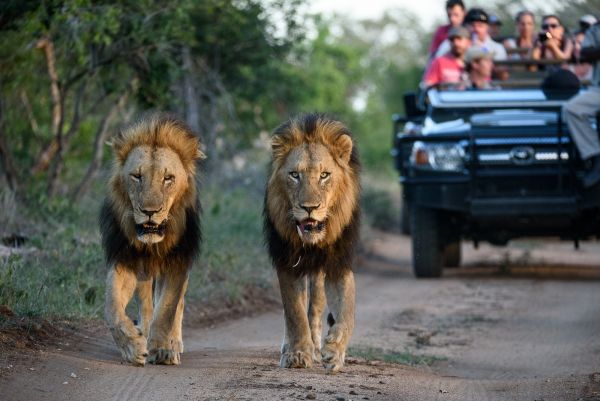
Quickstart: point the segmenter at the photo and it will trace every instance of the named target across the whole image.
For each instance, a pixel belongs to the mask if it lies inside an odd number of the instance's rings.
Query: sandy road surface
[[[600,400],[600,245],[586,242],[578,253],[565,243],[523,242],[508,249],[485,247],[475,252],[464,244],[465,268],[447,271],[441,280],[415,280],[410,273],[409,242],[405,237],[377,233],[372,242],[372,256],[360,260],[357,272],[357,328],[350,347],[359,350],[381,349],[383,353],[400,352],[417,361],[423,356],[434,358],[434,364],[411,366],[351,358],[343,373],[333,376],[326,375],[321,367],[305,370],[286,370],[276,367],[283,320],[279,310],[233,321],[211,328],[185,328],[186,351],[179,367],[151,366],[136,368],[120,363],[119,356],[105,330],[68,339],[57,349],[48,350],[39,357],[24,359],[9,369],[3,368],[0,378],[0,400],[292,400],[296,399],[347,400]]]

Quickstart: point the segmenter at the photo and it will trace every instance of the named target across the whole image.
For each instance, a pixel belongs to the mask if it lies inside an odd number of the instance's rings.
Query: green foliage
[[[391,184],[386,188],[377,188],[369,182],[363,185],[361,204],[371,226],[382,230],[391,231],[397,230],[400,226],[399,217],[400,219],[400,212],[398,207],[399,203],[398,196],[393,197],[390,191],[398,192],[398,185]]]
[[[14,254],[9,257],[0,259],[0,305],[6,305],[18,315],[50,317],[67,317],[72,318],[97,316],[102,308],[105,270],[101,268],[103,264],[103,256],[98,241],[98,234],[93,230],[96,226],[86,210],[78,209],[63,202],[50,202],[40,199],[41,203],[32,208],[31,220],[38,222],[37,227],[42,227],[27,241],[27,248],[19,254]]]
[[[219,189],[218,184],[214,183],[203,190],[203,206],[206,211],[203,218],[203,242],[201,256],[191,273],[188,295],[191,299],[206,301],[221,299],[229,301],[237,301],[251,288],[272,288],[272,268],[263,244],[262,225],[262,197],[256,192],[250,192],[242,187],[229,190]]]

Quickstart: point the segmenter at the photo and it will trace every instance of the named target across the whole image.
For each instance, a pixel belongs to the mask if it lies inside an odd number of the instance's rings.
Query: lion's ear
[[[123,132],[118,132],[111,138],[106,142],[111,148],[117,160],[122,163],[124,162],[127,155],[127,151],[130,149],[126,149],[126,142],[124,138]]]
[[[274,159],[278,159],[284,156],[287,150],[286,141],[281,135],[274,135],[271,140],[271,146]]]
[[[202,150],[202,146],[199,141],[197,141],[196,148],[195,159],[200,160],[206,159],[207,156],[206,155]]]
[[[349,135],[343,134],[338,137],[334,145],[337,156],[347,164],[348,164],[350,160],[353,147],[353,143],[351,138]]]

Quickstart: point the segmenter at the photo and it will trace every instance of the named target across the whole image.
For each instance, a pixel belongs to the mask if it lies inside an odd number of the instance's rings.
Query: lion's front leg
[[[139,307],[138,322],[138,327],[146,338],[148,337],[153,314],[153,299],[152,290],[153,278],[148,278],[144,280],[138,280],[137,285],[137,298]]]
[[[125,314],[125,309],[132,297],[136,288],[137,279],[135,274],[123,266],[118,265],[109,269],[107,279],[105,305],[105,317],[110,330],[115,341],[124,359],[132,364],[142,366],[145,364],[147,355],[147,341],[142,331],[136,327],[129,317]]]
[[[279,281],[284,311],[285,329],[280,366],[287,368],[307,368],[312,367],[313,352],[314,350],[310,332],[306,307],[307,301],[307,282],[306,277],[300,277],[290,272],[283,271],[278,269],[277,273]]]
[[[182,322],[184,303],[183,299],[187,288],[188,278],[188,274],[186,270],[185,272],[171,273],[159,276],[156,280],[155,293],[155,304],[153,320],[151,325],[148,343],[149,353],[148,361],[152,363],[159,364],[176,365],[180,364],[180,355],[183,351],[182,332]]]
[[[308,316],[311,335],[314,348],[313,357],[313,362],[321,362],[321,349],[322,327],[322,317],[326,302],[325,291],[325,276],[323,272],[319,272],[310,277],[309,282],[309,301]]]
[[[325,288],[329,307],[333,320],[328,319],[331,326],[325,339],[325,343],[322,349],[322,361],[324,365],[329,373],[334,373],[340,370],[344,363],[346,349],[354,328],[355,294],[355,285],[353,271],[349,270],[336,280],[330,281],[326,276],[325,283]]]

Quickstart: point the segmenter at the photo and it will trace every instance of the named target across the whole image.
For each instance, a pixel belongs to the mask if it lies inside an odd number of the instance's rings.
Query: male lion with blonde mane
[[[272,138],[272,170],[266,189],[264,212],[264,228],[269,252],[278,276],[284,311],[285,326],[280,365],[287,368],[307,368],[320,361],[331,374],[343,368],[346,349],[354,328],[355,288],[352,266],[359,235],[359,178],[360,162],[350,132],[342,123],[320,114],[306,114],[285,123],[276,129]],[[321,347],[322,317],[326,301],[330,311],[328,318],[329,330]]]
[[[184,309],[184,297],[188,281],[188,273],[199,250],[201,239],[199,215],[200,208],[195,179],[197,161],[203,157],[198,139],[185,124],[170,116],[159,114],[151,114],[121,131],[113,140],[114,166],[107,196],[103,205],[100,218],[102,242],[109,268],[106,287],[105,317],[113,337],[124,359],[132,364],[142,366],[147,362],[159,364],[179,364],[183,350],[182,333],[182,321]],[[127,316],[125,310],[135,292],[137,293],[139,317],[137,325]]]

